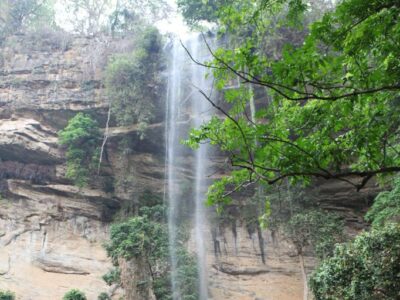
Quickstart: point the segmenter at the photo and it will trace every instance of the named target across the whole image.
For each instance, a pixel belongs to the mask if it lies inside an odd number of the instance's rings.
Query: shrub
[[[367,213],[365,219],[371,222],[374,227],[382,226],[387,222],[400,220],[400,178],[396,178],[394,182],[393,189],[390,191],[386,191],[382,192],[376,197],[372,206]]]
[[[343,241],[343,232],[344,224],[338,215],[320,210],[308,210],[295,214],[287,223],[285,227],[285,235],[293,242],[297,249],[299,255],[302,253],[306,246],[312,246],[319,258],[323,259],[331,255],[334,249],[336,243]]]
[[[145,256],[151,261],[156,261],[162,259],[168,252],[168,234],[164,225],[153,221],[146,216],[141,216],[139,217],[135,217],[121,224],[115,224],[111,226],[111,241],[106,247],[109,256],[116,262],[119,257],[123,257],[129,260],[134,257]]]
[[[326,260],[319,266],[311,277],[310,284],[312,290],[315,296],[316,300],[331,300],[348,299],[354,300],[393,299],[400,299],[400,224],[389,223],[382,228],[377,228],[359,235],[353,242],[337,246],[332,257]]]
[[[85,295],[83,292],[77,289],[73,289],[69,291],[64,295],[63,300],[87,300],[86,296]]]
[[[103,275],[102,279],[110,286],[116,283],[120,283],[120,271],[118,268],[114,268],[109,271],[109,272],[104,275]]]
[[[99,154],[99,147],[101,136],[97,122],[88,115],[81,113],[79,113],[71,119],[70,119],[67,126],[59,132],[59,141],[61,145],[67,146],[67,150],[66,154],[67,158],[67,167],[66,178],[73,180],[74,184],[80,187],[82,187],[88,184],[89,177],[95,169]]]
[[[105,83],[107,94],[111,103],[112,111],[116,118],[119,125],[130,125],[134,123],[139,123],[143,129],[151,121],[154,116],[155,104],[159,97],[160,77],[159,73],[161,68],[162,48],[161,37],[157,29],[151,27],[145,31],[137,43],[137,47],[132,53],[126,54],[120,54],[113,57],[106,68],[106,78]]]
[[[15,300],[16,298],[14,293],[10,291],[0,291],[0,300]]]
[[[111,300],[110,296],[106,293],[105,292],[102,292],[100,295],[99,293],[98,300]]]

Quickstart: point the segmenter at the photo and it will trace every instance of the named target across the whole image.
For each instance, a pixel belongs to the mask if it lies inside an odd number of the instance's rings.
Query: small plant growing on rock
[[[15,298],[15,294],[13,292],[9,291],[0,291],[0,300],[13,300],[17,299]]]
[[[63,300],[87,300],[87,299],[84,293],[81,291],[77,289],[72,289],[66,293],[63,298]]]
[[[110,296],[106,293],[104,292],[103,292],[99,294],[98,299],[99,300],[111,300]]]
[[[120,282],[120,271],[118,268],[114,268],[112,269],[102,277],[105,282],[110,286],[114,284],[119,284]]]
[[[86,186],[88,184],[89,178],[95,167],[99,154],[99,147],[101,136],[97,122],[88,115],[81,113],[79,113],[71,119],[70,119],[67,126],[59,132],[59,143],[67,147],[66,158],[67,156],[67,168],[66,177],[74,182],[74,184],[80,187]]]

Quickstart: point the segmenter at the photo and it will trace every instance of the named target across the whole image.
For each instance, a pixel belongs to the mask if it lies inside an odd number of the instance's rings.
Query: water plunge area
[[[169,57],[168,82],[166,108],[166,169],[167,183],[165,200],[169,207],[168,220],[169,239],[170,243],[171,275],[174,300],[180,300],[182,296],[180,290],[181,283],[178,272],[179,258],[178,250],[182,242],[180,235],[182,231],[192,228],[192,236],[194,240],[194,249],[197,259],[198,283],[199,300],[208,300],[206,233],[208,229],[205,202],[208,178],[212,171],[209,160],[210,150],[208,144],[203,144],[194,152],[181,144],[181,140],[187,139],[190,128],[199,126],[210,118],[212,111],[212,106],[200,92],[201,90],[212,98],[213,94],[212,87],[212,79],[206,77],[208,69],[193,62],[183,46],[177,38],[172,44],[169,50]],[[210,54],[202,37],[196,33],[182,42],[195,60],[202,62],[210,60]]]

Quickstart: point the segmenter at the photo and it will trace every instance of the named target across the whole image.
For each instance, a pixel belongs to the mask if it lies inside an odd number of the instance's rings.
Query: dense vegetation
[[[101,137],[98,124],[88,115],[81,113],[79,113],[69,120],[68,124],[64,129],[59,132],[59,140],[60,144],[66,147],[67,166],[66,177],[72,180],[74,184],[80,187],[86,186],[89,181],[90,175],[95,173],[99,156],[100,141]]]
[[[399,38],[398,1],[365,1],[351,0],[339,2],[335,10],[326,12],[324,16],[304,30],[297,21],[310,15],[314,6],[308,7],[300,1],[289,1],[288,10],[277,22],[279,30],[271,28],[271,19],[275,11],[283,8],[265,1],[256,1],[256,5],[242,1],[235,1],[222,7],[218,20],[223,33],[233,36],[227,46],[213,51],[214,60],[209,64],[216,79],[216,84],[231,109],[216,108],[224,118],[216,117],[199,129],[193,130],[188,144],[195,147],[199,142],[208,140],[228,154],[235,171],[211,188],[209,200],[213,203],[218,202],[224,194],[224,187],[230,184],[239,187],[244,184],[259,182],[274,184],[287,178],[292,181],[309,182],[312,177],[343,180],[360,189],[375,175],[389,174],[399,170],[399,152],[397,139],[399,107],[398,103],[399,83],[399,52],[397,42]],[[254,92],[264,93],[263,102],[257,102],[253,121],[249,116],[249,103],[254,100]],[[268,36],[271,30],[284,41],[284,45],[270,49]],[[238,88],[224,90],[236,78],[245,83]],[[290,37],[296,34],[303,38],[292,42]]]
[[[0,40],[10,35],[18,33],[28,33],[41,32],[49,34],[56,32],[61,36],[65,30],[83,35],[90,35],[109,34],[121,36],[125,36],[140,32],[140,28],[144,23],[153,22],[162,18],[171,10],[167,0],[121,0],[115,1],[103,0],[2,0],[0,3]],[[56,7],[58,7],[58,15]]]
[[[396,178],[393,189],[389,192],[383,192],[378,195],[366,217],[372,224],[371,231],[362,233],[353,241],[337,246],[332,256],[321,264],[314,273],[310,282],[314,294],[318,300],[339,299],[398,299],[400,295],[400,231],[399,216],[400,182]]]
[[[64,295],[63,300],[87,300],[87,298],[83,292],[77,289],[73,289],[69,291]]]
[[[138,124],[142,130],[153,119],[154,115],[155,105],[158,101],[162,85],[160,74],[162,66],[162,44],[161,37],[157,29],[153,27],[147,27],[140,33],[140,37],[136,39],[136,46],[133,52],[113,56],[106,69],[105,85],[113,114],[116,118],[119,125],[127,125]]]
[[[116,267],[102,278],[110,285],[121,282],[121,273],[119,269],[120,259],[137,262],[144,261],[150,275],[146,287],[151,286],[157,299],[160,300],[167,300],[172,299],[172,291],[170,275],[169,244],[167,226],[165,223],[165,208],[161,205],[148,206],[144,205],[139,211],[139,215],[128,218],[124,221],[113,225],[110,232],[110,241],[105,247],[115,266]],[[178,256],[178,273],[180,277],[181,286],[177,287],[182,300],[197,299],[197,272],[196,261],[193,256],[189,254],[185,247],[187,238],[183,234],[180,239],[181,243],[177,252]],[[137,288],[139,290],[146,284],[142,281]],[[145,267],[141,266],[141,271],[146,275]]]
[[[15,298],[15,294],[13,292],[9,291],[1,291],[0,289],[0,300],[13,300],[17,299]]]
[[[54,8],[51,1],[27,0],[22,1],[6,0],[2,0],[0,3],[0,39],[12,34],[17,33],[23,30],[34,30],[42,27],[55,26],[54,15]]]
[[[335,243],[343,241],[343,220],[316,209],[317,203],[303,203],[294,196],[288,205],[295,205],[299,211],[282,211],[273,195],[280,185],[297,187],[310,184],[317,179],[342,180],[360,191],[372,178],[389,179],[400,170],[399,120],[400,110],[400,60],[399,43],[400,39],[399,2],[391,0],[376,1],[346,0],[338,1],[333,7],[331,1],[269,0],[245,1],[202,1],[181,0],[177,1],[189,25],[201,25],[203,21],[214,21],[222,41],[218,49],[213,49],[205,36],[204,41],[213,59],[205,63],[192,57],[198,64],[208,67],[213,75],[222,102],[216,102],[200,91],[218,112],[209,122],[193,130],[185,143],[195,149],[204,141],[216,146],[228,157],[232,167],[230,174],[217,181],[208,190],[208,205],[214,205],[220,214],[231,206],[237,204],[233,197],[236,192],[251,187],[262,188],[267,193],[267,204],[260,222],[274,231],[283,227],[285,234],[295,244],[299,255],[310,245],[321,260],[321,265],[311,279],[311,287],[317,299],[398,299],[399,227],[398,181],[394,185],[392,191],[380,194],[365,218],[372,223],[372,230],[361,234],[353,241],[335,247]]]
[[[379,228],[375,228],[356,237],[354,241],[341,245],[337,246],[332,257],[323,262],[318,268],[310,281],[311,287],[317,300],[344,299],[364,300],[371,299],[399,299],[400,295],[400,282],[399,278],[400,266],[400,228],[399,224],[390,224]]]

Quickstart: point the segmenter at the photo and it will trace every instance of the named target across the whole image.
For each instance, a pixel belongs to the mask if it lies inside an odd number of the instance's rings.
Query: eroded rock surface
[[[14,291],[20,300],[47,300],[61,299],[69,289],[78,288],[85,292],[89,299],[97,299],[98,294],[111,290],[101,278],[111,266],[102,244],[107,240],[109,223],[120,206],[120,199],[96,187],[79,189],[65,178],[65,154],[58,144],[57,133],[77,111],[91,111],[101,122],[107,106],[103,96],[100,75],[107,57],[108,41],[85,38],[72,38],[61,48],[61,40],[44,39],[35,41],[30,37],[19,35],[6,40],[0,51],[0,237],[0,288]]]

